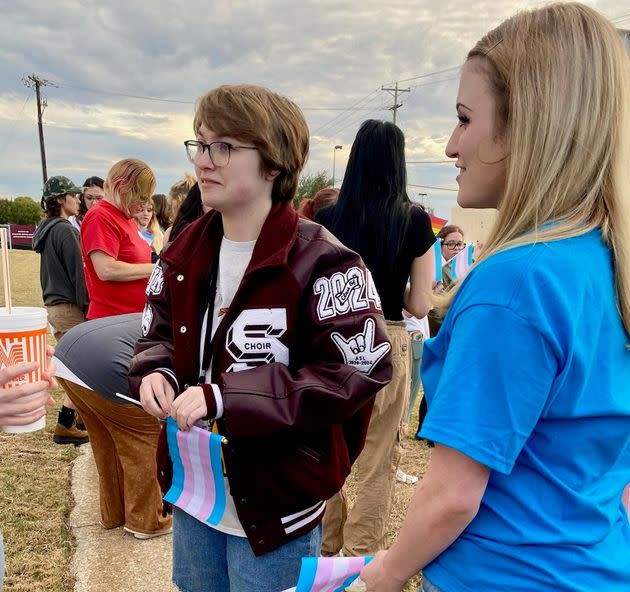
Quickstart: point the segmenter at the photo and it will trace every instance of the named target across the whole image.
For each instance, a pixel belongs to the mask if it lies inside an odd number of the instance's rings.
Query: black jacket
[[[49,305],[64,303],[76,304],[86,311],[89,301],[85,281],[79,238],[79,234],[69,221],[60,217],[44,219],[36,229],[33,239],[33,249],[41,255],[40,272],[40,279],[43,295],[44,304]]]

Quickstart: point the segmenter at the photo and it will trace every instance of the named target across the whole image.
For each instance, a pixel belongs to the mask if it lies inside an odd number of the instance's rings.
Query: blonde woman
[[[152,249],[152,258],[155,259],[162,249],[163,243],[163,233],[154,211],[153,201],[150,199],[142,201],[139,205],[134,208],[134,218],[140,235]]]
[[[436,442],[430,465],[415,494],[396,542],[363,570],[362,577],[371,592],[400,591],[409,578],[423,568],[425,592],[487,590],[570,592],[578,590],[627,591],[630,580],[630,525],[620,502],[630,463],[630,122],[630,62],[615,28],[595,11],[575,2],[518,14],[487,34],[473,47],[463,68],[456,105],[459,121],[447,146],[447,155],[457,160],[460,206],[499,209],[497,222],[478,261],[460,286],[445,297],[450,305],[439,335],[425,344],[422,374],[429,411],[420,435]]]
[[[164,231],[163,244],[166,245],[171,241],[171,233],[173,229],[173,226],[178,217],[179,210],[191,190],[197,183],[197,179],[188,173],[185,173],[183,178],[173,184],[169,191],[168,198],[170,214],[170,219],[173,223]]]
[[[104,183],[104,198],[89,210],[82,224],[81,243],[90,302],[87,318],[92,319],[115,315],[142,311],[145,303],[145,289],[153,268],[151,261],[151,247],[140,237],[133,215],[134,208],[154,194],[156,183],[154,174],[145,163],[137,159],[123,159],[112,166]]]

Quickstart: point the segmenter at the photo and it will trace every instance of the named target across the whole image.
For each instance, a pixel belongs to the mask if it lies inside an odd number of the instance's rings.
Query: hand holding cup
[[[45,405],[54,405],[54,401],[46,389],[57,383],[45,373],[45,380],[24,383],[6,390],[3,386],[21,376],[29,374],[39,369],[39,362],[22,362],[13,366],[0,368],[0,384],[4,390],[0,398],[0,425],[9,426],[22,426],[30,424],[39,420],[46,414]]]

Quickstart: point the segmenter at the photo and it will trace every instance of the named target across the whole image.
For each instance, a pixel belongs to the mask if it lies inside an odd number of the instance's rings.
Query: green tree
[[[7,222],[11,224],[37,224],[42,218],[43,213],[39,204],[29,197],[25,196],[20,196],[9,202]],[[2,222],[2,215],[3,211],[0,207],[0,222]]]
[[[11,212],[11,204],[12,202],[6,199],[0,199],[0,224],[5,224],[9,223]]]
[[[313,174],[306,174],[300,177],[297,189],[296,194],[293,200],[293,206],[297,209],[303,199],[313,197],[319,190],[334,186],[333,185],[333,181],[326,171],[320,171]]]

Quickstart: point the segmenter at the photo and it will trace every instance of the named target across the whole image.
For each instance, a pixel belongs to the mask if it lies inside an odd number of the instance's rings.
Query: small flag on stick
[[[429,216],[431,221],[432,231],[436,236],[443,226],[447,224],[447,220],[430,213]]]
[[[454,282],[461,280],[466,276],[473,264],[473,259],[474,245],[469,243],[465,248],[452,258],[450,262],[449,261],[450,267],[451,277]]]
[[[167,439],[169,452],[173,463],[173,481],[171,487],[164,497],[166,501],[176,506],[201,521],[213,525],[219,524],[223,516],[226,504],[225,484],[223,475],[221,454],[222,436],[194,426],[188,431],[181,431],[173,418],[167,417]]]
[[[303,557],[297,587],[283,592],[341,592],[357,578],[364,566],[372,560],[372,556],[362,557],[307,557]]]
[[[443,273],[442,269],[443,261],[441,247],[441,242],[438,240],[436,240],[433,245],[434,276],[434,283],[437,284],[441,283],[443,280]]]

